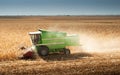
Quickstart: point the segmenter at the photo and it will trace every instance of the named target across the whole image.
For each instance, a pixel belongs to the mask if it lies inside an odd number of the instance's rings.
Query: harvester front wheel
[[[64,54],[67,55],[71,54],[70,50],[68,49],[64,49]]]
[[[45,46],[41,46],[38,51],[39,56],[47,56],[49,53],[49,49]]]

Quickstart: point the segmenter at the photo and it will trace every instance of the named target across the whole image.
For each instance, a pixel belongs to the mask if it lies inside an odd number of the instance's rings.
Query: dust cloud
[[[83,50],[87,52],[106,52],[119,51],[120,49],[120,40],[119,42],[120,38],[120,37],[113,37],[115,38],[111,37],[98,36],[100,37],[95,36],[95,33],[94,36],[92,36],[88,34],[81,34],[80,37],[80,43]]]

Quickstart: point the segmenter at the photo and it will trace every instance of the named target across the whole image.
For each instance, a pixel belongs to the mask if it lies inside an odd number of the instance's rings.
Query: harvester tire
[[[48,47],[44,46],[41,46],[38,51],[39,56],[47,56],[49,54],[49,50]]]
[[[67,55],[71,54],[70,50],[68,49],[64,49],[64,54]]]

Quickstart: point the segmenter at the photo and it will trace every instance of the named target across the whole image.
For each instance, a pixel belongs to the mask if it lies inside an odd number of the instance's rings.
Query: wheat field
[[[8,16],[4,16],[0,17],[0,74],[2,75],[19,74],[23,75],[25,74],[32,75],[36,74],[41,75],[62,75],[60,74],[67,75],[113,75],[120,74],[120,54],[119,56],[120,50],[120,41],[119,43],[120,37],[120,17],[118,16],[14,16],[6,17]],[[57,54],[49,55],[45,57],[37,57],[36,59],[32,60],[21,60],[18,58],[21,54],[23,52],[19,48],[23,46],[28,47],[32,45],[30,41],[30,36],[29,38],[28,32],[33,31],[37,31],[38,29],[42,29],[65,32],[69,34],[78,34],[80,40],[77,40],[80,42],[81,46],[73,47],[67,47],[71,49],[72,54],[68,56]]]

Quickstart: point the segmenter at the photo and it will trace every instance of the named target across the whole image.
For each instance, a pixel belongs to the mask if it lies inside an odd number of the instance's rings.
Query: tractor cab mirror
[[[31,38],[32,44],[36,45],[36,43],[37,45],[40,39],[40,36],[41,32],[39,31],[37,32],[29,32],[29,34]]]

